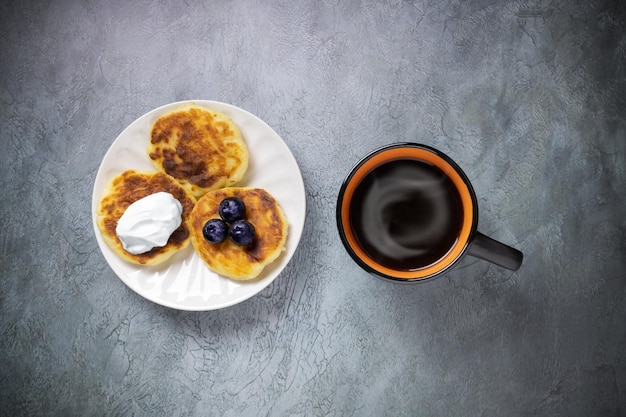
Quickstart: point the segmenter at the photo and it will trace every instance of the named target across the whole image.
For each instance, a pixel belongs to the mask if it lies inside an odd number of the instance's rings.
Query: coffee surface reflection
[[[355,189],[350,208],[351,227],[358,243],[371,258],[382,265],[395,270],[415,270],[429,266],[443,258],[455,244],[462,226],[463,210],[461,199],[453,181],[438,168],[424,161],[413,159],[396,159],[385,162],[366,174]]]

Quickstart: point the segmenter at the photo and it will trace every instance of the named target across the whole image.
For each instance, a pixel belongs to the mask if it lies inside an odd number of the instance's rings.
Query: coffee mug
[[[336,216],[340,237],[350,256],[365,270],[381,278],[402,282],[421,282],[438,276],[454,267],[466,255],[479,258],[510,270],[517,270],[521,266],[523,255],[520,251],[477,232],[478,214],[477,198],[468,177],[453,160],[440,151],[429,146],[415,143],[395,143],[375,150],[359,161],[344,180],[338,196]]]

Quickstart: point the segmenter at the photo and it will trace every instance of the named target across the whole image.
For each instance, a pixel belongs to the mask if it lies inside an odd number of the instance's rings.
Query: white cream
[[[129,206],[120,218],[116,228],[116,232],[125,250],[132,254],[139,254],[147,252],[153,248],[165,246],[170,236],[180,225],[182,221],[182,204],[169,193],[163,192],[157,192],[134,202]]]

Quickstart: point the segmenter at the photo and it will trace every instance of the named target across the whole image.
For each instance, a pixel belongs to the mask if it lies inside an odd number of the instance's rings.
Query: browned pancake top
[[[239,142],[241,135],[234,123],[221,113],[193,107],[189,109],[172,112],[159,118],[152,127],[150,141],[149,156],[153,161],[158,163],[166,173],[179,180],[184,180],[203,189],[210,189],[223,178],[233,176],[240,168],[243,163],[247,164],[247,149],[241,150],[242,146]]]
[[[98,214],[100,218],[99,225],[103,234],[106,234],[110,241],[115,242],[116,252],[123,251],[123,254],[141,264],[145,264],[167,251],[176,250],[183,246],[190,236],[187,221],[196,202],[186,192],[183,187],[170,177],[161,172],[151,173],[142,173],[132,170],[128,170],[113,179],[99,205]],[[137,200],[158,192],[166,192],[172,194],[181,204],[183,208],[182,218],[183,222],[171,235],[166,246],[162,247],[156,247],[145,253],[134,255],[124,251],[121,242],[117,236],[116,229],[119,219],[130,205]]]
[[[221,274],[237,279],[249,279],[260,272],[265,265],[275,259],[283,249],[287,231],[287,223],[282,212],[275,199],[266,190],[255,188],[225,188],[211,191],[199,199],[192,213],[190,224],[194,248],[210,268]],[[219,244],[208,243],[203,237],[202,228],[209,219],[219,218],[219,205],[226,197],[240,197],[246,207],[246,218],[255,228],[256,235],[254,243],[247,247],[238,246],[228,239]]]

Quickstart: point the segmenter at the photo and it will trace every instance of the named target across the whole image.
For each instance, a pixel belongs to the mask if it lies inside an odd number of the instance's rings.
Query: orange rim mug
[[[354,166],[342,184],[338,197],[336,216],[339,233],[346,250],[357,264],[369,273],[381,278],[398,282],[422,282],[438,276],[451,269],[466,255],[482,259],[510,270],[518,270],[522,263],[523,255],[520,251],[495,240],[477,231],[478,215],[478,208],[476,195],[468,178],[458,165],[450,158],[439,150],[426,145],[414,143],[395,143],[375,150],[364,157]],[[456,241],[443,257],[431,264],[408,270],[393,269],[377,262],[359,245],[352,228],[350,220],[350,205],[355,191],[363,178],[374,169],[382,164],[399,159],[414,159],[433,165],[444,173],[452,182],[460,197],[463,217]]]

